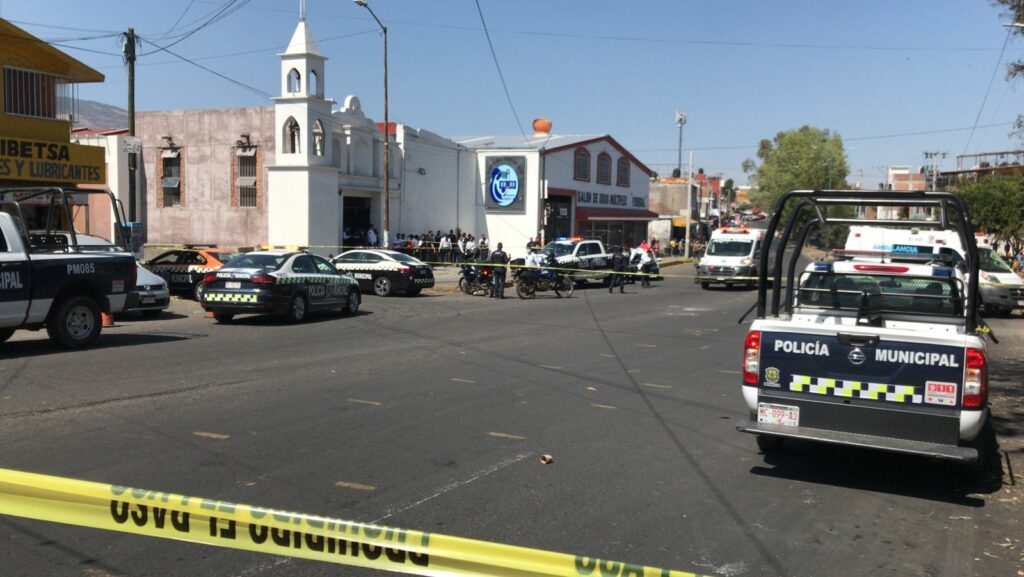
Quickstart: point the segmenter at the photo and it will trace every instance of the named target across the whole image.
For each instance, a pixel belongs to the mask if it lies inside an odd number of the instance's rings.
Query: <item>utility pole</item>
[[[686,192],[687,198],[687,216],[685,236],[684,258],[689,258],[691,253],[691,244],[692,208],[692,179],[693,153],[691,149],[689,156],[689,163]]]
[[[129,27],[123,38],[123,48],[124,58],[128,68],[128,97],[129,137],[134,138],[136,134],[135,119],[135,67],[137,38],[133,28]],[[136,196],[137,188],[137,154],[131,151],[128,155],[129,180],[128,203],[128,222],[137,222]]]
[[[686,112],[676,111],[676,120],[679,130],[678,148],[677,169],[678,173],[681,177],[682,157],[683,128],[687,120]]]
[[[934,191],[937,189],[937,183],[938,173],[937,166],[939,157],[943,159],[947,157],[948,152],[940,151],[926,151],[923,153],[925,158],[931,161],[930,164],[932,175],[932,183],[931,190]]]

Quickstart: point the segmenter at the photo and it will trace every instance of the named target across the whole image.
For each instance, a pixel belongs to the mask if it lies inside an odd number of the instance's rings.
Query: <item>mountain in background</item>
[[[127,110],[114,106],[90,100],[78,100],[78,114],[74,128],[106,129],[117,128],[127,128],[129,122]]]

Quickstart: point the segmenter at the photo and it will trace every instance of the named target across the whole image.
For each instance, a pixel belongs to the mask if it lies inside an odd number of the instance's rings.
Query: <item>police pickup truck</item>
[[[944,192],[920,192],[792,191],[782,196],[764,238],[766,245],[774,240],[783,215],[789,217],[777,242],[783,247],[796,235],[793,251],[777,251],[771,263],[767,246],[760,256],[757,317],[746,336],[742,358],[742,393],[751,415],[736,425],[740,431],[757,435],[757,444],[762,451],[777,450],[786,438],[871,448],[974,463],[980,455],[972,443],[987,421],[988,360],[985,328],[977,316],[978,252],[966,207],[958,197]],[[821,227],[858,225],[864,221],[829,215],[834,206],[882,206],[932,208],[940,215],[933,221],[875,221],[874,226],[928,226],[956,231],[964,247],[965,271],[931,254],[911,255],[881,251],[859,254],[842,251],[838,260],[824,260],[799,267],[801,250],[810,233]],[[767,275],[786,282],[774,283],[769,296]]]
[[[588,280],[607,281],[611,265],[611,254],[607,253],[601,240],[585,240],[579,237],[560,238],[545,245],[542,250],[553,257],[558,268],[564,268],[574,282],[580,282]]]
[[[124,231],[116,203],[107,191],[67,191],[56,188],[43,189],[0,189],[0,343],[9,339],[17,329],[37,330],[45,327],[52,342],[70,350],[93,345],[102,330],[101,312],[114,313],[134,305],[138,295],[133,290],[136,283],[136,261],[128,251],[107,252],[89,252],[78,245],[71,207],[91,206],[94,210],[99,203],[89,203],[87,199],[95,195],[107,195],[114,210],[116,231]],[[45,223],[45,227],[32,226],[33,232],[29,233],[26,223]]]

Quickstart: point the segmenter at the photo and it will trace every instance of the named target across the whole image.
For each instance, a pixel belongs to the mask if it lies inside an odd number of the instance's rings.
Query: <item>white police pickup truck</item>
[[[566,269],[566,273],[576,282],[591,280],[606,281],[609,275],[612,255],[607,252],[601,240],[585,240],[579,237],[561,238],[550,242],[543,247],[542,251],[553,256],[557,267]]]
[[[68,209],[70,197],[111,193],[104,191],[82,191],[66,192],[61,189],[0,189],[0,343],[9,339],[17,329],[37,330],[45,327],[51,340],[64,348],[74,349],[92,345],[102,331],[101,312],[116,313],[134,305],[139,298],[134,289],[136,282],[136,261],[128,251],[100,252],[82,250],[77,241]],[[30,233],[24,226],[28,214],[30,221],[39,218],[53,226]],[[116,230],[121,230],[121,219],[116,218]]]
[[[773,239],[783,213],[790,217],[778,242],[783,246],[797,233],[796,247],[790,254],[780,250],[770,264],[766,247],[762,254],[756,319],[746,337],[742,358],[742,393],[751,415],[737,424],[738,430],[757,435],[758,447],[765,451],[778,449],[786,438],[874,448],[964,462],[975,462],[980,455],[972,444],[987,420],[988,355],[984,327],[976,315],[978,254],[966,208],[956,196],[946,193],[901,193],[842,191],[793,191],[781,198],[764,238]],[[822,226],[847,226],[859,221],[827,215],[829,207],[872,205],[935,207],[942,217],[925,225],[944,226],[958,232],[965,248],[965,272],[929,254],[915,258],[883,251],[872,254],[844,255],[845,260],[822,261],[799,267],[801,249],[810,232]],[[908,221],[877,221],[878,226],[909,226]],[[767,274],[786,281],[773,284],[769,302]]]

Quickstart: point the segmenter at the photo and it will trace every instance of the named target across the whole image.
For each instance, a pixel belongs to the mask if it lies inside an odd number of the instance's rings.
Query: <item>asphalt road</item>
[[[873,575],[1016,575],[1021,566],[1021,493],[991,438],[994,468],[979,477],[947,464],[864,451],[796,443],[778,457],[759,455],[752,437],[736,432],[733,423],[746,412],[739,390],[739,356],[746,328],[735,322],[755,296],[744,290],[702,291],[685,278],[669,278],[648,291],[631,284],[625,296],[590,287],[565,300],[542,294],[534,301],[495,300],[429,292],[417,298],[366,298],[358,317],[321,316],[299,326],[244,316],[229,325],[216,325],[193,302],[175,299],[170,314],[159,320],[125,320],[105,331],[97,349],[71,353],[54,350],[42,333],[21,333],[0,349],[0,467],[147,488],[709,574],[765,576]],[[370,571],[5,517],[0,518],[2,575],[153,576],[368,575]],[[1008,393],[1024,373],[1017,317],[991,323],[1007,344],[997,350],[995,372]],[[1010,433],[1016,417],[998,413]]]

